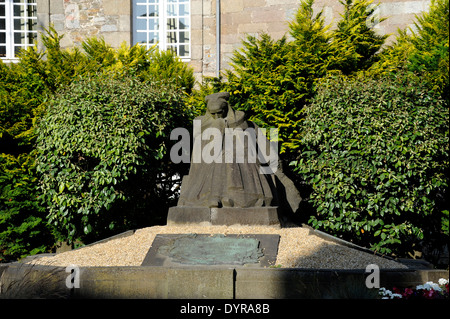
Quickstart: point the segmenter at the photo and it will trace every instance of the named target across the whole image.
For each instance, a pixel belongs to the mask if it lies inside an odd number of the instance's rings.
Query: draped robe
[[[216,119],[207,111],[205,115],[195,118],[202,123],[200,132],[194,132],[194,143],[193,152],[208,152],[207,156],[212,156],[214,160],[210,162],[206,162],[201,154],[196,153],[191,156],[197,160],[191,160],[189,175],[184,176],[181,187],[181,191],[178,206],[205,207],[237,207],[241,208],[271,206],[275,191],[272,176],[267,174],[261,174],[260,169],[261,163],[248,158],[250,143],[254,143],[246,137],[243,141],[235,141],[240,138],[235,136],[232,150],[233,160],[227,160],[231,149],[225,147],[226,133],[231,131],[225,129],[240,129],[245,130],[252,127],[256,133],[258,128],[254,123],[245,120],[245,113],[241,111],[234,111],[229,105],[226,117]],[[206,140],[202,139],[202,134],[209,128],[215,128],[221,138],[213,140],[219,136],[214,136]],[[238,151],[245,157],[236,161]],[[258,142],[267,143],[267,138],[262,141],[254,141],[257,147]],[[208,145],[218,147],[213,149],[204,146]]]

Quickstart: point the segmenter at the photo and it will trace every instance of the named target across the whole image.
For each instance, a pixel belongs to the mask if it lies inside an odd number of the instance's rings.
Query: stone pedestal
[[[167,225],[179,225],[192,224],[213,225],[227,225],[227,226],[236,224],[245,225],[267,225],[280,226],[280,223],[278,215],[278,207],[262,207],[240,208],[225,207],[219,208],[198,207],[176,206],[169,209],[167,221]]]

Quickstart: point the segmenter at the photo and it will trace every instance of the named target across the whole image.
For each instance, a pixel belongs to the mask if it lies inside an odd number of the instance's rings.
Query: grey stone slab
[[[234,294],[234,269],[230,268],[196,268],[190,267],[188,268],[169,268],[167,274],[168,299],[232,299]],[[155,268],[153,267],[141,267],[144,268]]]
[[[180,225],[193,224],[216,225],[226,225],[228,226],[237,224],[242,225],[257,225],[280,226],[278,207],[261,207],[241,208],[227,207],[215,208],[199,207],[178,206],[169,208],[167,220],[167,225]]]
[[[169,208],[167,220],[167,225],[188,224],[198,224],[203,223],[210,224],[211,219],[210,214],[210,208],[206,207],[187,207],[178,206]]]
[[[224,266],[249,267],[268,267],[275,264],[278,251],[278,247],[280,236],[269,234],[229,234],[225,236],[218,234],[214,235],[210,234],[157,234],[141,266],[187,267],[195,265],[201,267],[220,267]],[[185,254],[183,252],[179,244],[186,239],[190,240],[188,244],[184,246]],[[223,240],[214,241],[210,240],[205,243],[204,239],[213,239],[220,235]],[[252,251],[252,241],[256,241],[258,250]],[[252,256],[242,256],[249,253]],[[231,259],[236,255],[236,260]]]
[[[233,298],[233,269],[208,269],[182,268],[176,269],[168,267],[89,267],[81,269],[81,284],[79,289],[73,289],[75,298],[120,299],[148,299],[202,299],[206,298],[215,299],[228,299]]]
[[[231,225],[235,224],[246,225],[280,225],[278,214],[278,207],[262,207],[240,208],[234,208],[224,207],[222,208],[211,208],[211,221],[212,225]]]

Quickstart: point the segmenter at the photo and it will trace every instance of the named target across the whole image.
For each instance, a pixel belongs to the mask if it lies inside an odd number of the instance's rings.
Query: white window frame
[[[18,60],[17,55],[18,49],[34,46],[37,38],[37,30],[29,28],[29,20],[35,20],[33,25],[37,27],[37,5],[35,0],[0,0],[0,5],[5,6],[5,11],[4,16],[0,16],[0,19],[5,19],[5,30],[0,30],[0,32],[5,33],[5,43],[0,43],[0,47],[5,48],[5,55],[0,57],[5,62],[15,62]],[[14,8],[20,6],[23,10],[20,11],[21,15],[17,16],[14,15]],[[15,43],[15,35],[22,34],[22,43]],[[22,20],[21,29],[17,30],[15,29],[15,21]],[[35,15],[31,17],[27,6],[33,6]],[[30,42],[30,34],[32,40]]]
[[[158,45],[159,49],[162,50],[174,49],[179,56],[184,61],[189,61],[191,58],[191,43],[192,39],[191,24],[191,0],[133,0],[133,43],[139,43],[149,48],[155,45]],[[158,17],[150,19],[148,15],[153,6],[157,6]],[[169,29],[168,24],[169,19],[174,19],[175,22],[178,22],[178,26],[173,29]],[[189,54],[179,55],[179,46],[186,46]],[[137,8],[138,6],[141,11],[145,6],[147,16],[137,16],[138,12]],[[172,43],[168,41],[168,33],[174,34],[177,41]],[[180,37],[181,33],[188,33],[187,41],[180,42]],[[187,14],[181,15],[179,11],[182,5],[189,10]],[[148,40],[152,33],[157,34],[157,42],[152,42]],[[182,18],[187,23],[187,27],[180,29],[181,24]],[[157,21],[155,29],[150,28],[150,21]],[[146,37],[146,41],[139,41],[138,37],[142,38],[144,34]],[[170,6],[173,6],[174,10],[173,13],[169,13]],[[146,24],[145,28],[142,26]]]

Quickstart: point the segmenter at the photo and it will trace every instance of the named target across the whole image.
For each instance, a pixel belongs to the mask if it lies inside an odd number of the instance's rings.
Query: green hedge
[[[154,47],[149,50],[139,45],[131,46],[124,44],[117,48],[113,48],[102,39],[86,39],[82,44],[82,48],[61,49],[60,42],[62,37],[51,27],[47,32],[41,35],[44,48],[41,52],[33,47],[21,52],[19,62],[7,65],[0,61],[0,262],[7,260],[20,258],[28,254],[51,249],[56,240],[53,236],[54,228],[48,224],[46,207],[47,203],[41,201],[35,162],[36,124],[46,112],[57,91],[63,90],[74,81],[84,78],[103,76],[122,79],[130,77],[142,82],[163,82],[162,86],[178,87],[169,91],[191,92],[194,83],[193,70],[171,52],[160,52]],[[153,195],[148,195],[155,208],[152,213],[145,212],[134,219],[146,225],[150,222],[160,222],[164,205],[174,198],[164,199],[161,193],[167,191],[153,185]],[[126,224],[119,215],[115,223],[110,220],[104,222],[120,225],[116,227],[111,225],[112,231],[120,231]],[[60,240],[66,240],[66,235],[59,233]],[[183,125],[185,118],[182,118],[179,126]],[[171,173],[172,169],[162,165]],[[163,198],[163,202],[159,205],[159,201]],[[92,233],[91,239],[96,235]]]
[[[48,227],[46,220],[46,212],[38,199],[39,195],[37,188],[37,175],[35,171],[34,156],[23,154],[16,157],[11,155],[0,154],[0,248],[0,262],[6,262],[16,260],[31,254],[42,253],[46,252],[55,244],[55,238],[51,228]]]
[[[449,147],[449,111],[442,99],[419,79],[400,74],[379,79],[338,77],[329,79],[322,84],[314,100],[306,109],[306,116],[303,123],[302,150],[296,165],[296,172],[312,187],[308,201],[315,209],[308,222],[314,227],[385,253],[406,254],[425,237],[440,234],[443,216],[443,198],[448,187]]]
[[[173,204],[174,196],[170,178],[180,170],[182,166],[172,167],[168,155],[171,142],[169,138],[172,128],[189,126],[189,110],[183,106],[183,94],[173,86],[159,82],[143,82],[130,78],[115,78],[101,76],[85,78],[76,81],[54,97],[38,126],[37,151],[37,170],[41,174],[40,185],[44,200],[48,207],[49,220],[60,232],[63,238],[72,241],[78,239],[87,242],[104,237],[112,233],[163,222],[169,206]]]
[[[19,259],[31,253],[44,252],[53,246],[54,240],[51,229],[46,225],[46,213],[38,199],[37,180],[34,163],[35,157],[32,153],[34,140],[34,122],[46,99],[46,90],[45,80],[24,64],[20,63],[7,65],[0,61],[0,262]]]

